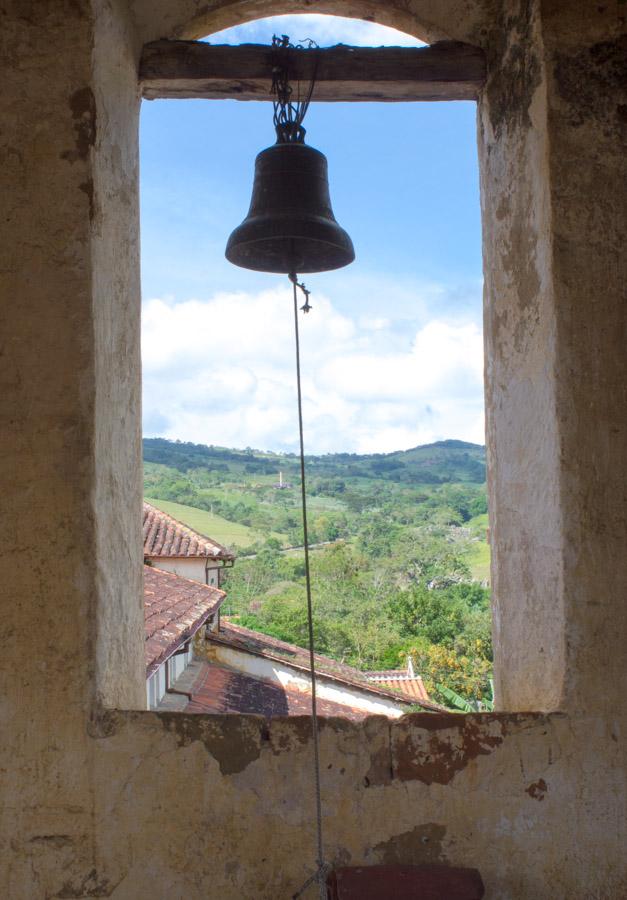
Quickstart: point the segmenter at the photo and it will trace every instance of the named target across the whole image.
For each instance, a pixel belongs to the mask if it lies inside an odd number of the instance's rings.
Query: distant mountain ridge
[[[407,450],[373,454],[339,453],[319,455],[307,455],[307,465],[311,472],[324,477],[381,479],[398,482],[434,484],[452,482],[466,482],[481,483],[485,481],[485,447],[464,441],[449,439],[415,447]],[[168,466],[183,472],[195,469],[243,471],[253,474],[268,475],[282,471],[285,478],[296,478],[298,474],[297,458],[295,454],[268,452],[247,448],[243,450],[156,438],[145,438],[143,442],[144,461]]]

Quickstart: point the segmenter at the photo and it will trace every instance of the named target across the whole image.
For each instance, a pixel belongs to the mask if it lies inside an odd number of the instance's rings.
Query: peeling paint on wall
[[[531,784],[526,788],[526,792],[533,800],[543,801],[548,788],[547,784],[542,777],[538,781]]]
[[[71,150],[65,150],[60,157],[72,163],[78,160],[86,160],[96,138],[96,104],[93,92],[88,86],[77,90],[71,95],[69,102],[70,109],[74,122],[74,128],[76,135],[75,148]]]
[[[409,716],[392,726],[392,744],[394,776],[402,780],[418,780],[426,784],[447,784],[472,761],[479,756],[490,754],[503,743],[504,735],[503,723],[488,716],[480,722],[476,717],[451,714],[433,714],[424,716],[420,714],[420,729],[415,728],[414,716]]]
[[[213,716],[190,715],[186,716],[176,713],[165,713],[158,716],[163,728],[176,736],[178,745],[184,747],[196,741],[200,742],[211,756],[218,762],[222,775],[232,775],[243,771],[251,763],[259,758],[264,737],[264,719],[259,716],[241,716],[235,715]]]
[[[399,835],[395,835],[389,839],[376,845],[371,852],[373,857],[378,863],[389,865],[409,864],[416,865],[442,863],[448,861],[442,849],[442,842],[446,833],[446,828],[442,825],[434,823],[425,823]]]

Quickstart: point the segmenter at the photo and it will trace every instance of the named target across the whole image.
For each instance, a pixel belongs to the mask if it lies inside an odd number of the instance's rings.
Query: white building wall
[[[181,676],[193,658],[193,649],[191,640],[186,651],[172,656],[161,664],[157,670],[146,680],[147,704],[149,709],[156,708],[167,692],[168,687],[173,686],[174,682]]]
[[[203,584],[208,584],[215,587],[219,587],[219,570],[222,565],[220,561],[201,558],[186,558],[148,557],[150,561],[155,567]]]
[[[147,681],[147,693],[148,707],[152,709],[156,708],[166,691],[166,664],[164,663],[159,667]]]

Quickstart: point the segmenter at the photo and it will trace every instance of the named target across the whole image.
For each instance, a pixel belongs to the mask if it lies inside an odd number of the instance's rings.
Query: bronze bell
[[[287,274],[321,272],[340,268],[352,262],[355,255],[351,239],[335,220],[330,201],[326,158],[321,152],[300,142],[279,142],[257,154],[252,199],[247,217],[231,234],[226,247],[226,258],[235,265],[258,271]]]

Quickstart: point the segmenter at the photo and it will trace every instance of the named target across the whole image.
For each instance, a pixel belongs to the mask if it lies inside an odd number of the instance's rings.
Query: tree
[[[491,690],[490,683],[492,667],[489,661],[479,657],[473,658],[458,654],[453,650],[442,646],[432,645],[422,642],[412,646],[409,651],[416,671],[420,673],[428,692],[433,698],[449,704],[450,700],[440,689],[440,685],[447,687],[464,698],[475,703],[491,699]]]
[[[413,586],[407,590],[399,591],[388,601],[390,616],[401,625],[402,633],[411,636],[420,636],[435,644],[445,644],[451,647],[455,638],[463,628],[465,610],[462,604],[454,598],[446,591],[430,590],[423,584]]]
[[[372,558],[379,558],[391,555],[393,543],[399,532],[398,527],[392,523],[380,513],[374,513],[368,517],[368,521],[359,529],[357,544],[361,552]]]
[[[247,611],[251,603],[263,596],[266,592],[277,579],[277,571],[279,554],[274,550],[261,549],[254,559],[240,560],[234,568],[227,570],[224,586],[228,594],[227,607],[230,613]]]
[[[406,585],[413,583],[428,583],[437,577],[444,577],[450,580],[470,579],[470,570],[465,558],[470,541],[451,541],[446,529],[427,526],[419,529],[403,529],[394,544],[394,569],[397,574],[397,582]]]
[[[477,582],[469,581],[461,581],[453,586],[450,591],[451,595],[467,606],[473,608],[484,609],[489,606],[490,596],[490,591]]]

